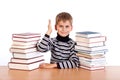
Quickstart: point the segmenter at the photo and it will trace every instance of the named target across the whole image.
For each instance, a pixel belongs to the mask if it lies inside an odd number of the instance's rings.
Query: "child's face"
[[[65,37],[71,32],[72,28],[72,25],[71,24],[68,20],[64,22],[62,21],[58,22],[57,26],[56,24],[56,29],[59,35],[63,37]]]

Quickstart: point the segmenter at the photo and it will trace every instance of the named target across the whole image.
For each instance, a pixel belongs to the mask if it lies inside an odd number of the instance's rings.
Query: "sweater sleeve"
[[[49,35],[45,34],[45,35],[40,42],[37,43],[37,47],[38,51],[43,52],[48,52],[46,51],[50,50],[50,40]]]
[[[74,46],[71,51],[71,52],[70,56],[68,60],[62,62],[58,62],[57,65],[57,66],[59,69],[72,68],[79,68],[80,67],[80,63],[79,58],[76,54],[78,52],[74,49],[76,48]]]

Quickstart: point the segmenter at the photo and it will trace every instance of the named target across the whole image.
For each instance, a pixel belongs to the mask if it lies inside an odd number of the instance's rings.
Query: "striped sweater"
[[[51,63],[55,63],[57,64],[57,68],[63,69],[61,68],[65,69],[63,68],[76,68],[80,66],[80,62],[78,56],[76,56],[75,46],[75,42],[71,39],[69,37],[69,41],[67,37],[67,39],[62,39],[58,37],[60,36],[58,36],[55,38],[50,38],[46,33],[42,40],[38,43],[37,44],[37,49],[41,52],[47,52],[49,49],[51,52]],[[60,41],[63,40],[65,41]]]

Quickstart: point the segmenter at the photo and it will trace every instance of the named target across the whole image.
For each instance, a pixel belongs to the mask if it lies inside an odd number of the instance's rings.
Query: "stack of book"
[[[80,61],[81,65],[81,68],[84,68],[90,70],[104,69],[105,67],[106,60],[105,59],[105,53],[107,52],[106,43],[105,45],[106,40],[106,36],[104,36],[99,32],[88,31],[85,31],[81,32],[76,32],[75,39],[75,40],[77,44],[75,47],[76,50],[78,51],[77,56],[79,56]]]
[[[38,52],[36,46],[37,43],[40,39],[40,35],[41,37],[40,33],[14,33],[16,34],[12,34],[12,44],[10,50],[13,56],[12,57],[9,63],[8,62],[8,67],[11,69],[27,70],[29,70],[37,69],[38,68],[40,64],[44,62],[44,58],[42,57],[44,57],[42,53]]]

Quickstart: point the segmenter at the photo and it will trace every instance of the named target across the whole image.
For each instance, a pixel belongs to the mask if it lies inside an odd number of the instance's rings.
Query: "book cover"
[[[23,38],[13,37],[12,40],[15,41],[24,41],[22,42],[29,41],[35,41],[40,40],[40,37],[27,38]]]
[[[93,62],[83,61],[80,61],[81,65],[84,66],[92,68],[95,67],[105,66],[105,62],[95,62],[97,63]]]
[[[106,60],[105,57],[93,58],[91,59],[83,57],[79,57],[80,61],[84,61],[92,63],[103,62],[107,61]]]
[[[88,31],[84,31],[80,32],[76,32],[76,36],[84,37],[88,38],[92,37],[101,36],[101,33],[100,32]]]
[[[77,45],[87,47],[96,47],[101,46],[105,46],[105,41],[97,42],[92,43],[88,43],[77,41],[76,40]]]
[[[10,51],[13,53],[26,53],[33,52],[37,51],[36,47],[32,47],[34,48],[23,48],[25,49],[19,48],[10,48]]]
[[[30,45],[36,45],[39,40],[35,40],[37,41],[14,41],[13,40],[12,45],[19,45],[23,46]]]
[[[23,64],[19,63],[9,62],[8,65],[9,69],[13,69],[24,70],[31,70],[39,68],[39,65],[45,61],[41,60],[39,61],[27,64],[25,62],[24,64],[22,63]]]
[[[11,48],[17,48],[24,49],[33,48],[37,46],[35,45],[13,45],[12,43]]]
[[[106,46],[93,47],[87,47],[76,45],[75,48],[76,49],[89,51],[93,51],[102,50],[106,49]]]
[[[75,37],[75,41],[87,43],[92,43],[97,42],[106,41],[106,36],[102,36],[96,37],[87,38],[76,36]]]
[[[19,63],[27,63],[25,64],[36,62],[42,60],[44,60],[43,56],[37,56],[39,57],[29,58],[30,59],[22,58],[11,58],[10,62]]]
[[[105,67],[105,66],[93,67],[89,67],[81,65],[80,67],[88,70],[98,70],[106,68]]]
[[[39,33],[35,33],[28,32],[24,33],[16,33],[12,34],[13,39],[14,37],[21,38],[31,38],[36,37],[40,37],[42,35]]]
[[[77,49],[75,50],[79,52],[77,53],[84,53],[91,54],[104,53],[108,52],[108,49],[99,50],[93,51],[84,50],[80,49]]]
[[[78,57],[82,57],[90,59],[102,58],[103,57],[104,59],[105,55],[103,54],[93,54],[95,55],[85,54],[78,53],[76,54]]]
[[[38,51],[36,51],[34,52],[22,53],[12,53],[13,57],[13,58],[17,58],[28,59],[40,56],[43,56],[44,54]]]

